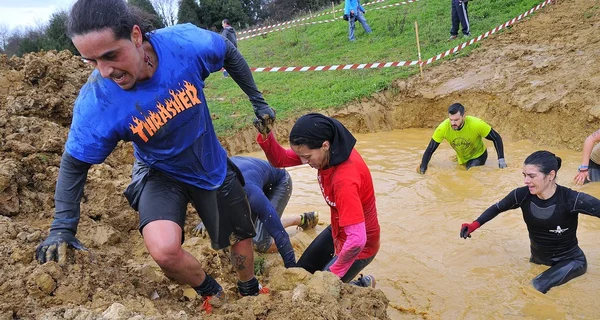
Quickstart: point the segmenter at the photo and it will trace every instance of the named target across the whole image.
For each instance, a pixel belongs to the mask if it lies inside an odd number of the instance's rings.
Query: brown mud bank
[[[51,263],[41,266],[33,260],[35,248],[46,234],[53,214],[53,193],[61,154],[68,131],[73,101],[91,70],[77,58],[66,52],[47,52],[16,58],[0,57],[0,257],[0,319],[19,319],[42,318],[50,319],[143,318],[172,319],[198,318],[201,302],[182,287],[166,279],[147,253],[137,229],[137,217],[121,194],[128,183],[131,170],[132,153],[130,145],[121,143],[104,164],[91,167],[82,206],[78,237],[91,251],[74,253],[66,266]],[[600,52],[600,8],[597,1],[557,1],[529,19],[484,42],[467,56],[451,61],[444,61],[425,69],[424,78],[417,77],[396,81],[390,89],[328,113],[338,118],[353,131],[363,133],[394,129],[436,126],[446,115],[446,108],[453,102],[463,102],[469,114],[484,118],[507,140],[531,139],[542,145],[580,149],[585,136],[600,127],[600,66],[597,62]],[[230,296],[228,303],[216,308],[210,318],[245,319],[305,319],[314,318],[345,319],[386,318],[387,299],[380,290],[356,288],[341,284],[328,274],[318,273],[313,276],[299,270],[285,270],[275,255],[267,255],[266,270],[258,279],[273,291],[268,295],[238,299],[235,292],[235,278],[224,253],[211,251],[206,240],[192,237],[189,229],[199,221],[191,209],[186,230],[186,246],[226,288]],[[231,154],[256,150],[254,128],[248,128],[222,141]],[[291,121],[278,121],[278,136],[284,140],[291,126]]]

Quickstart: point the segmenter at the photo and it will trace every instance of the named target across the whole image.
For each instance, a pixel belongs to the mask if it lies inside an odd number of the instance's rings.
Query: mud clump
[[[177,284],[165,278],[160,269],[148,255],[137,228],[138,215],[130,208],[122,194],[130,179],[133,153],[130,143],[121,143],[104,163],[90,169],[82,203],[78,237],[90,251],[69,251],[67,262],[60,264],[53,261],[40,266],[34,258],[35,249],[47,234],[54,210],[53,195],[61,157],[71,121],[73,102],[92,69],[71,53],[50,51],[9,58],[0,54],[0,240],[0,319],[99,319],[180,319],[205,317],[201,310],[202,300],[189,288]],[[227,292],[228,302],[215,307],[209,318],[223,319],[282,318],[292,319],[321,318],[355,319],[372,318],[385,319],[388,300],[380,290],[351,288],[330,274],[312,276],[303,270],[291,271],[284,269],[275,255],[267,257],[269,268],[258,280],[268,288],[271,277],[278,277],[280,283],[291,282],[286,288],[273,287],[270,294],[241,298],[237,294],[237,278],[226,253],[212,250],[208,240],[190,236],[190,229],[200,221],[190,208],[185,248],[199,259],[206,271],[216,277]],[[299,282],[284,279],[295,272],[305,272]],[[327,290],[333,284],[338,290]]]

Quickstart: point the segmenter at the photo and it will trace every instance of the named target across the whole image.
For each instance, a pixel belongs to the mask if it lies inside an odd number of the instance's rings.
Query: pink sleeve
[[[329,270],[341,278],[343,277],[355,261],[358,256],[365,246],[367,240],[365,222],[362,222],[350,225],[343,227],[346,234],[346,240],[342,247],[341,251],[338,256],[337,260],[330,266]]]
[[[274,166],[280,168],[294,166],[303,164],[300,158],[294,151],[290,149],[284,149],[277,141],[274,136],[273,132],[270,132],[265,140],[262,136],[263,135],[259,134],[256,139],[258,143],[263,150],[269,162]]]

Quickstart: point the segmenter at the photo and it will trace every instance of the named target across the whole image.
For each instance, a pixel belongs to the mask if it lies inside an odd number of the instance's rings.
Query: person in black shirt
[[[531,253],[530,262],[550,266],[550,268],[534,278],[532,284],[536,290],[545,293],[553,287],[561,285],[585,273],[587,268],[586,258],[579,246],[576,234],[578,225],[578,213],[600,217],[600,200],[587,194],[572,190],[556,183],[557,172],[561,165],[561,159],[548,151],[536,151],[525,159],[524,163],[523,172],[525,187],[518,188],[510,192],[505,198],[488,208],[473,223],[464,223],[461,227],[460,236],[465,239],[471,236],[472,232],[502,212],[520,207],[529,233]]]

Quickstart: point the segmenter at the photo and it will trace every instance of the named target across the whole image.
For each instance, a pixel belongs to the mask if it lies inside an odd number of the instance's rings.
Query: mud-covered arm
[[[424,174],[426,171],[431,158],[433,154],[439,146],[441,144],[432,139],[431,139],[423,155],[419,170],[421,174]]]
[[[265,115],[274,120],[275,118],[275,113],[267,103],[262,94],[258,89],[255,82],[250,69],[247,63],[241,54],[230,41],[226,41],[226,50],[224,62],[224,67],[228,72],[232,78],[244,92],[248,97],[252,105],[257,118],[261,119],[265,119]]]
[[[80,203],[83,193],[88,171],[92,165],[78,160],[65,151],[62,156],[55,192],[55,212],[54,219],[51,225],[51,232],[58,230],[58,229],[69,230],[76,234],[80,216]]]
[[[503,142],[501,136],[492,128],[489,133],[485,138],[489,140],[493,141],[498,157],[498,159],[504,159]]]

